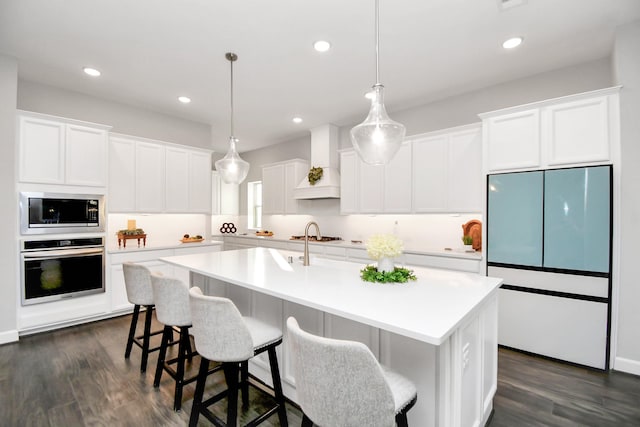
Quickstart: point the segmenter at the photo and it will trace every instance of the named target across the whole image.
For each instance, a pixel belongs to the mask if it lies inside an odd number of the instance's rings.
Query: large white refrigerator
[[[490,276],[503,277],[505,282],[500,291],[499,312],[499,341],[501,345],[561,360],[602,369],[609,369],[609,353],[611,307],[612,165],[508,173],[489,175],[487,181],[487,272]]]

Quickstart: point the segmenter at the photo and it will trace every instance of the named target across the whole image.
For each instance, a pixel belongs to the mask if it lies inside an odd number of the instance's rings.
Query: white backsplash
[[[210,216],[201,214],[109,214],[107,220],[108,233],[107,238],[107,246],[117,246],[117,239],[116,234],[118,230],[127,228],[128,220],[135,220],[137,228],[143,229],[147,235],[147,245],[150,246],[156,245],[160,246],[164,245],[177,244],[184,234],[197,235],[206,236],[208,225],[207,223]]]
[[[406,249],[425,250],[441,250],[446,247],[455,249],[462,247],[462,225],[472,219],[482,220],[482,214],[422,214],[420,215],[280,215],[268,215],[264,217],[262,229],[272,231],[276,237],[288,239],[291,235],[303,235],[305,226],[310,221],[317,222],[323,235],[330,236],[338,236],[345,240],[360,240],[364,242],[373,234],[384,233],[395,234],[403,240]],[[252,233],[256,230],[247,230],[247,216],[234,217],[223,217],[213,216],[212,221],[212,230],[215,235],[223,222],[234,222],[239,233]]]

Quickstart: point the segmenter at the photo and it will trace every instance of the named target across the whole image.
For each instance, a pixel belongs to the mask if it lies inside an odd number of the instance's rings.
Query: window
[[[259,230],[262,226],[261,220],[262,218],[262,181],[255,181],[253,182],[248,182],[247,190],[248,198],[248,228]]]

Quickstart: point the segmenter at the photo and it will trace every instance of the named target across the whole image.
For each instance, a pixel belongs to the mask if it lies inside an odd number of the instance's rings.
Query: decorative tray
[[[257,231],[256,234],[256,236],[273,236],[274,234],[273,232],[269,231]]]
[[[187,243],[200,242],[204,241],[204,238],[184,238],[180,240],[183,243]]]

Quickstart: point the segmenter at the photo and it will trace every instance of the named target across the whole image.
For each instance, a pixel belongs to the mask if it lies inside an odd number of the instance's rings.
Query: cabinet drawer
[[[110,255],[110,264],[120,264],[124,262],[139,262],[150,261],[155,260],[162,257],[168,257],[173,255],[174,251],[171,249],[167,249],[163,250],[141,251],[134,252],[120,253]]]

